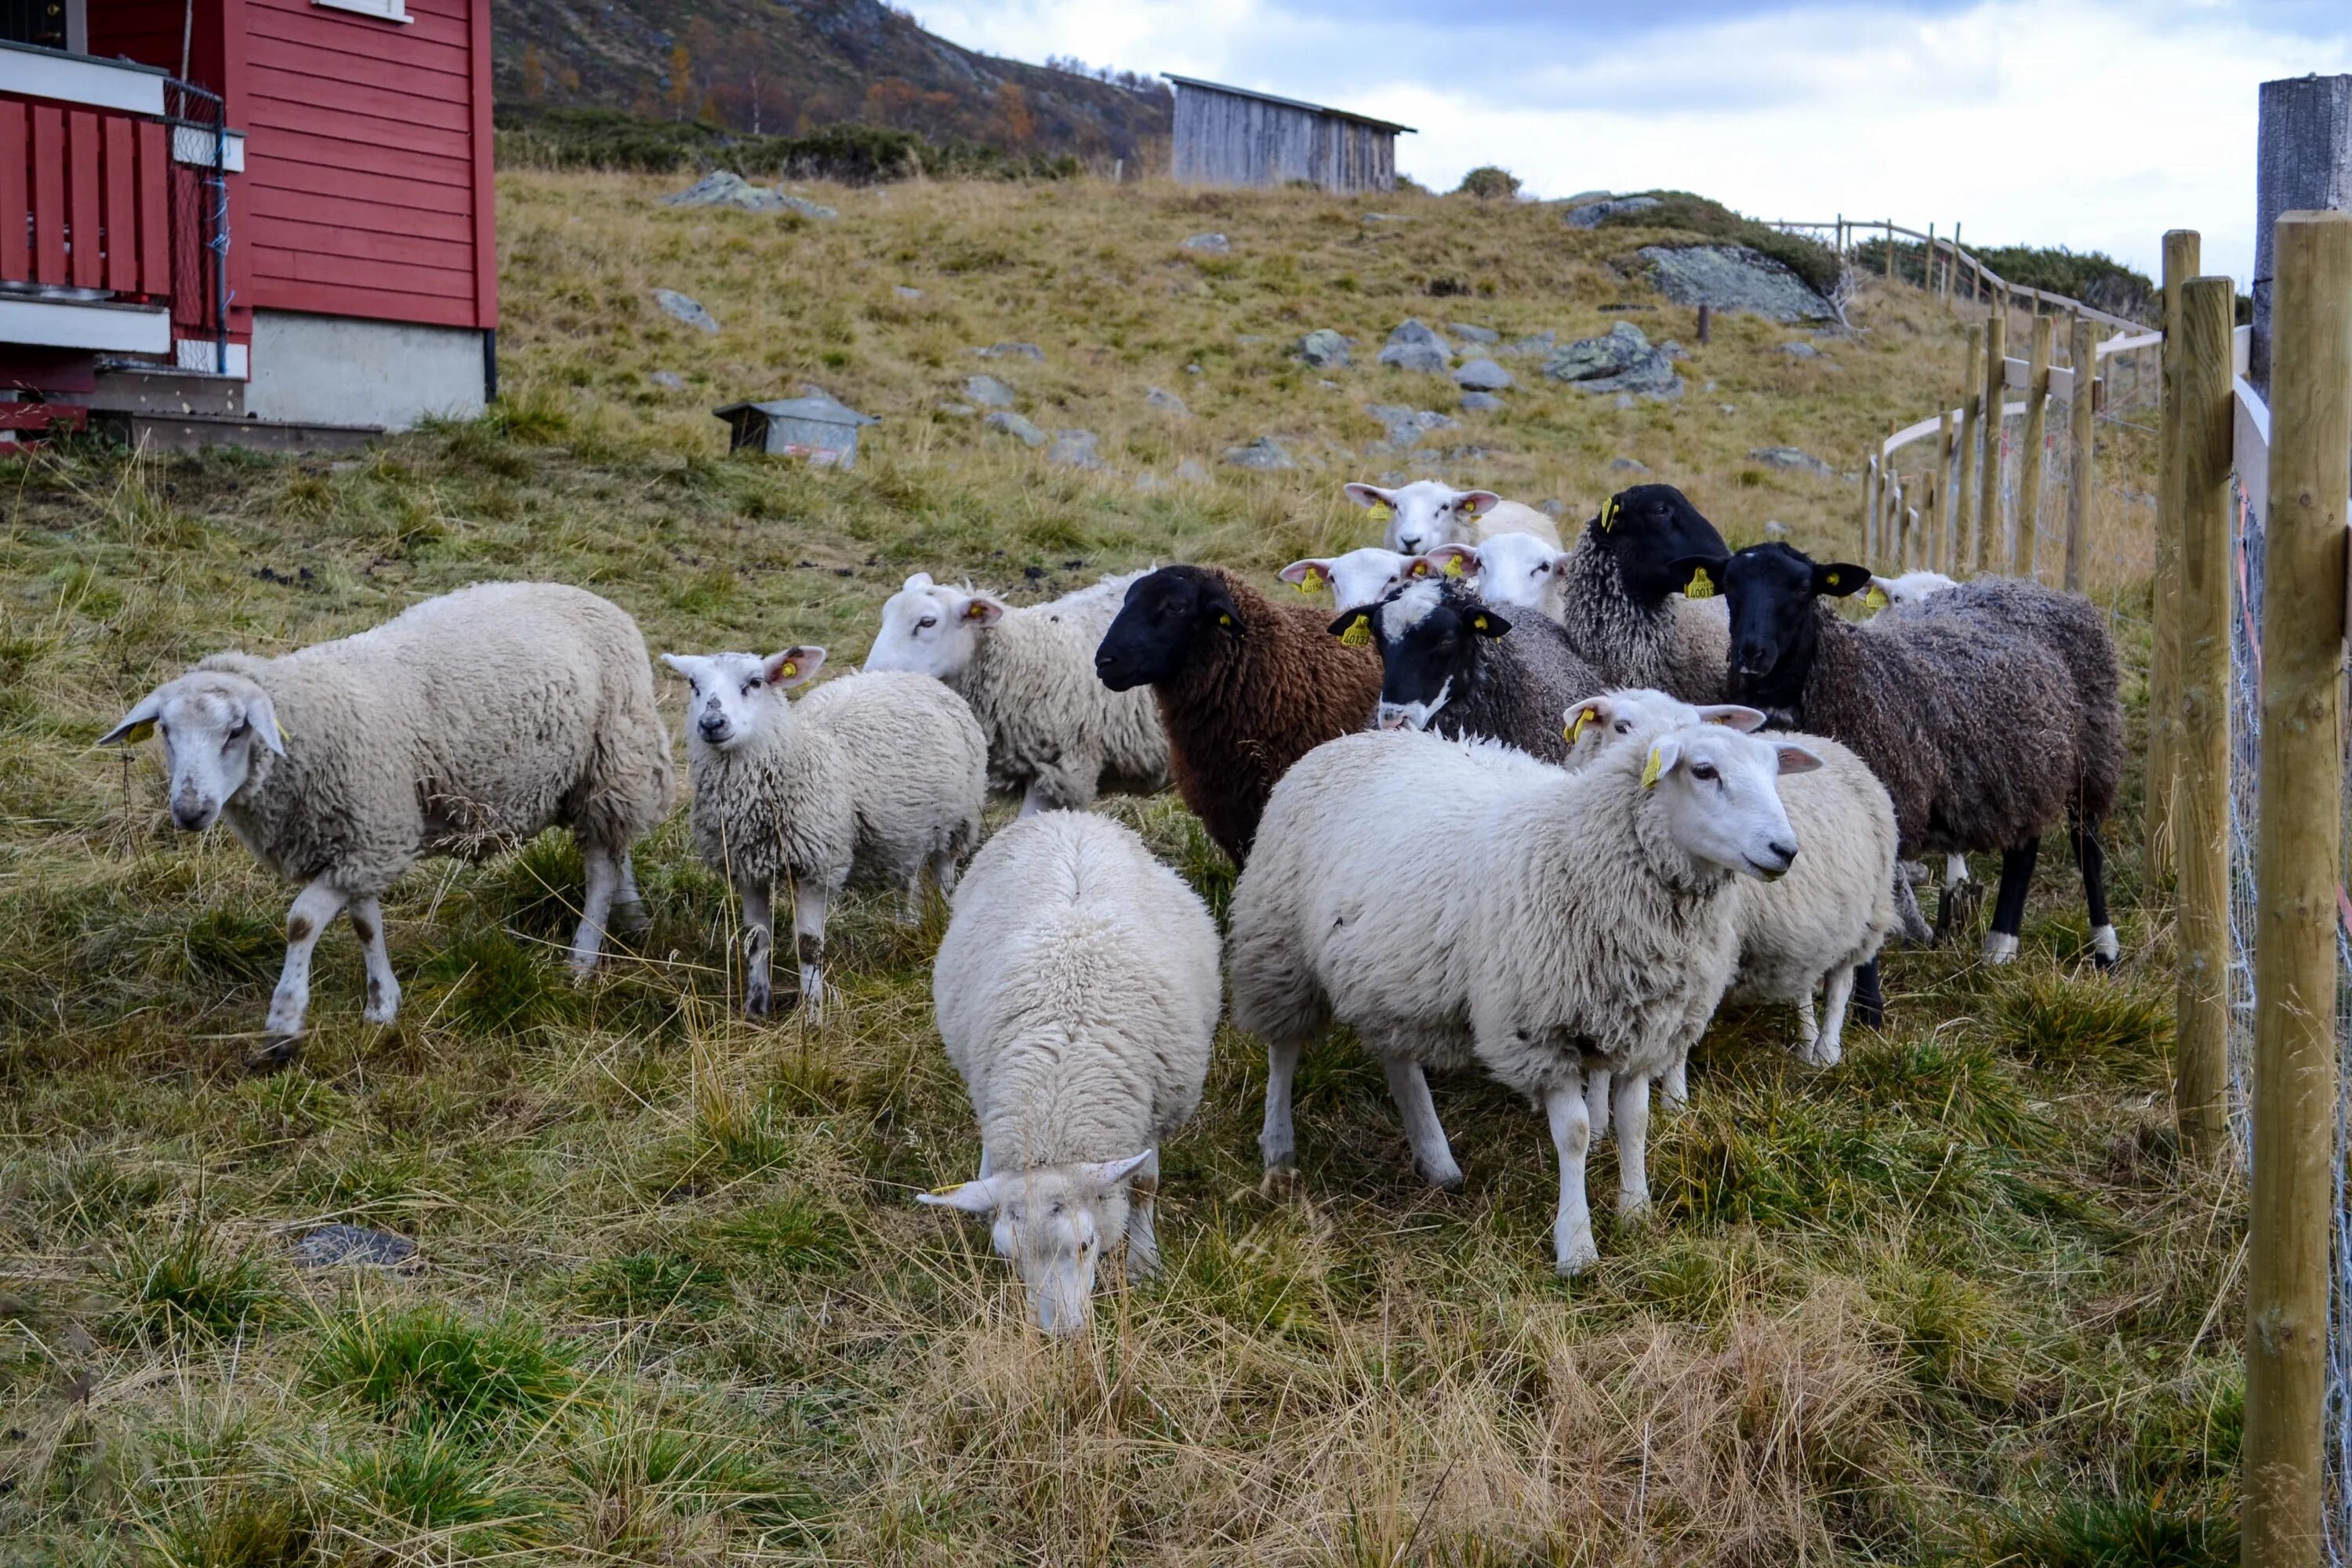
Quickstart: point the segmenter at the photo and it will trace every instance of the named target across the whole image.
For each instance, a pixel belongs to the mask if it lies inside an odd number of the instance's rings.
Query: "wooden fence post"
[[[1944,296],[1948,303],[1952,299],[1957,286],[1957,276],[1960,263],[1961,223],[1956,221],[1953,226],[1950,241],[1950,257],[1945,278]]]
[[[1908,572],[1914,567],[1915,551],[1924,547],[1924,535],[1921,531],[1921,513],[1917,507],[1906,507],[1904,515],[1900,547],[1897,552],[1896,563],[1900,572]]]
[[[1986,358],[1983,385],[1983,445],[1974,571],[1979,575],[1990,570],[1995,532],[2001,524],[2000,485],[2002,470],[2003,409],[2005,399],[2005,310],[1997,304],[1986,321]]]
[[[1947,408],[1939,414],[1936,480],[1931,499],[1932,570],[1949,574],[1951,524],[1953,516],[1951,497],[1952,469],[1955,455],[1955,423],[1952,409]]]
[[[2234,286],[2227,278],[2200,278],[2184,284],[2174,321],[2180,335],[2181,369],[2167,467],[2177,469],[2182,523],[2176,647],[2179,696],[2171,840],[2177,868],[2177,1033],[2174,1096],[2180,1142],[2191,1160],[2210,1162],[2226,1140],[2229,914],[2230,551]]]
[[[1958,471],[1958,494],[1951,526],[1955,554],[1950,574],[1959,576],[1975,556],[1974,533],[1978,520],[1976,486],[1979,466],[1978,450],[1983,426],[1981,399],[1984,381],[1983,360],[1985,328],[1979,324],[1969,326],[1967,371],[1961,391],[1961,418],[1957,461]]]
[[[1885,225],[1885,278],[1886,281],[1892,282],[1895,276],[1895,227],[1890,218]]]
[[[2024,427],[2020,450],[2021,469],[2016,547],[2012,553],[2015,573],[2029,581],[2036,578],[2040,507],[2046,460],[2046,411],[2050,384],[2050,369],[2054,345],[2055,318],[2039,313],[2038,308],[2033,320]]]
[[[2095,401],[2097,362],[2094,327],[2088,317],[2078,314],[2073,323],[2069,353],[2074,376],[2070,415],[2070,473],[2065,524],[2063,588],[2070,593],[2083,592],[2083,557],[2093,480],[2095,435]]]
[[[2329,1262],[2337,1082],[2336,898],[2341,849],[2347,451],[2352,451],[2352,214],[2304,212],[2282,216],[2273,240],[2272,442],[2265,570],[2252,1083],[2252,1140],[2241,1528],[2247,1568],[2319,1563],[2323,1559],[2323,1422],[2329,1323]]]
[[[2273,351],[2273,241],[2277,216],[2289,210],[2352,206],[2352,75],[2312,76],[2264,81],[2258,89],[2256,226],[2254,267],[2250,289],[2253,304],[2248,380],[2267,398]]]
[[[1874,451],[1867,459],[1862,479],[1863,497],[1861,521],[1860,550],[1865,564],[1870,559],[1875,523],[1879,478],[1879,460]]]
[[[1923,253],[1923,287],[1931,297],[1936,296],[1937,266],[1936,235],[1936,225],[1931,222]]]
[[[2152,591],[2152,645],[2147,686],[2147,751],[2144,839],[2144,884],[2158,890],[2172,880],[2171,816],[2179,699],[2177,637],[2180,505],[2176,465],[2167,457],[2159,461],[2154,582]],[[2194,230],[2168,231],[2163,243],[2164,342],[2162,345],[2159,404],[2160,454],[2178,453],[2182,445],[2177,426],[2178,316],[2181,287],[2200,271],[2200,237]]]

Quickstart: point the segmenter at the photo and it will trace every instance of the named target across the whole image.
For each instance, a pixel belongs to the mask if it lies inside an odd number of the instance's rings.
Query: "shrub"
[[[1522,182],[1500,166],[1486,165],[1474,168],[1466,173],[1454,194],[1469,195],[1481,200],[1512,199],[1517,195]]]
[[[1713,241],[1743,245],[1790,267],[1809,285],[1826,296],[1836,284],[1841,268],[1832,249],[1811,239],[1780,231],[1737,213],[1718,202],[1686,192],[1662,190],[1642,193],[1654,199],[1656,205],[1635,211],[1620,212],[1601,220],[1601,226],[1683,231]]]
[[[583,168],[653,173],[729,167],[748,175],[827,180],[854,184],[870,184],[913,177],[1066,179],[1082,172],[1072,154],[1018,153],[958,138],[934,142],[915,132],[862,124],[835,124],[801,136],[758,136],[731,132],[709,123],[660,121],[602,109],[563,109],[532,112],[502,109],[497,117],[499,159],[504,164],[555,169]]]

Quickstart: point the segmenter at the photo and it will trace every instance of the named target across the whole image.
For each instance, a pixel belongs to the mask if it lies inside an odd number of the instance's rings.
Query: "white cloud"
[[[2352,31],[2315,37],[2247,21],[2245,7],[2145,0],[1982,0],[1928,16],[1890,6],[1782,5],[1721,19],[1631,31],[1575,18],[1468,26],[1432,0],[1429,21],[1318,12],[1313,0],[950,0],[919,6],[926,25],[967,46],[1034,60],[1054,52],[1135,69],[1179,71],[1348,107],[1421,128],[1399,142],[1402,169],[1443,189],[1476,163],[1503,163],[1539,195],[1665,186],[1696,190],[1762,217],[1883,216],[1992,242],[2046,243],[2105,250],[2153,274],[2166,228],[2200,229],[2205,267],[2246,282],[2252,268],[2256,85],[2276,77],[2352,69]]]

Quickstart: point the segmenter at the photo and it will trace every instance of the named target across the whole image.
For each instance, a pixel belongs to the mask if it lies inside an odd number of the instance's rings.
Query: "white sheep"
[[[1385,507],[1391,514],[1384,542],[1387,547],[1410,556],[1452,542],[1479,542],[1502,531],[1526,532],[1559,547],[1561,542],[1556,523],[1548,514],[1521,503],[1505,500],[1491,490],[1459,491],[1437,480],[1423,479],[1392,489],[1354,481],[1343,487],[1348,498],[1367,510]]]
[[[1664,731],[1570,773],[1491,742],[1453,742],[1410,731],[1365,731],[1329,741],[1296,763],[1272,793],[1254,853],[1234,892],[1230,947],[1234,1022],[1267,1040],[1269,1073],[1262,1151],[1269,1171],[1294,1162],[1291,1087],[1301,1048],[1338,1016],[1383,1064],[1421,1173],[1440,1186],[1461,1181],[1429,1093],[1423,1068],[1476,1064],[1546,1109],[1559,1162],[1560,1194],[1554,1229],[1556,1268],[1572,1274],[1596,1259],[1585,1194],[1588,1069],[1611,1069],[1620,1149],[1620,1214],[1631,1219],[1647,1205],[1645,1152],[1649,1080],[1667,1070],[1686,1031],[1710,1016],[1737,967],[1733,876],[1778,877],[1799,852],[1776,788],[1777,774],[1816,765],[1803,748],[1710,724]]]
[[[746,1012],[759,1017],[771,1011],[772,889],[778,879],[791,884],[801,997],[820,1022],[826,995],[823,973],[824,934],[829,902],[852,882],[898,888],[914,906],[926,868],[943,892],[953,887],[959,858],[978,840],[986,791],[986,743],[968,705],[939,681],[904,671],[856,674],[830,682],[793,703],[783,693],[814,677],[826,658],[823,647],[798,645],[768,658],[740,653],[662,657],[691,687],[687,721],[695,843],[707,863],[728,876],[741,898],[746,946]]]
[[[1001,830],[971,862],[934,965],[934,1001],[940,1037],[969,1092],[982,1140],[978,1178],[919,1200],[993,1217],[995,1249],[1014,1260],[1042,1328],[1074,1332],[1087,1321],[1098,1252],[1124,1238],[1129,1273],[1155,1272],[1159,1255],[1153,1223],[1160,1144],[1192,1116],[1202,1093],[1220,1006],[1217,931],[1202,900],[1126,826],[1094,816],[1053,811]]]
[[[1407,563],[1403,570],[1408,574],[1459,574],[1475,578],[1480,598],[1496,608],[1528,608],[1560,625],[1566,622],[1564,586],[1571,552],[1533,534],[1512,531],[1494,534],[1476,544],[1457,542],[1443,544]]]
[[[1820,767],[1783,781],[1780,791],[1790,823],[1805,849],[1785,876],[1769,884],[1738,888],[1738,974],[1731,994],[1739,998],[1791,1004],[1798,1016],[1800,1059],[1830,1066],[1841,1059],[1843,1026],[1857,968],[1874,958],[1896,923],[1894,814],[1885,790],[1855,754],[1832,740],[1808,734],[1786,736],[1819,760]],[[1731,705],[1695,708],[1662,692],[1636,688],[1586,699],[1567,710],[1573,768],[1652,732],[1708,721],[1752,731],[1766,721],[1760,710]],[[1661,1084],[1669,1103],[1684,1102],[1687,1048]]]
[[[1278,578],[1308,595],[1328,583],[1332,592],[1335,610],[1345,610],[1376,604],[1405,580],[1408,566],[1414,558],[1384,547],[1365,547],[1329,558],[1305,558],[1282,568]]]
[[[181,828],[202,832],[221,818],[260,861],[301,888],[289,913],[285,964],[270,1002],[261,1066],[291,1061],[302,1037],[314,944],[338,913],[347,913],[364,948],[370,1022],[392,1022],[401,994],[386,952],[380,897],[420,858],[436,852],[477,858],[519,844],[550,826],[568,826],[581,847],[587,879],[571,963],[582,973],[594,967],[614,912],[642,921],[629,850],[667,812],[674,773],[644,641],[633,618],[602,597],[556,584],[482,584],[420,603],[373,629],[275,658],[218,653],[149,693],[101,741],[109,744],[161,735],[166,751],[172,817]]]
[[[939,678],[967,700],[988,739],[992,786],[1023,794],[1023,815],[1046,809],[1088,810],[1103,787],[1148,795],[1168,787],[1168,747],[1155,700],[1148,689],[1112,693],[1095,676],[1094,653],[1139,573],[1110,577],[1045,604],[1012,609],[993,595],[938,584],[926,573],[917,573],[883,606],[883,626],[864,665],[867,671],[907,670]]]
[[[1958,585],[1955,579],[1937,572],[1923,569],[1911,571],[1894,577],[1871,575],[1864,603],[1870,609],[1879,612],[1917,605],[1936,594]]]

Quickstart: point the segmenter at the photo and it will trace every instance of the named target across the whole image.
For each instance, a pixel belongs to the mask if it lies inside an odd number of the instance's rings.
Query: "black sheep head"
[[[1242,613],[1227,585],[1216,575],[1195,565],[1174,565],[1153,571],[1130,584],[1122,607],[1108,629],[1095,655],[1096,672],[1106,687],[1116,692],[1165,681],[1180,673],[1193,658],[1197,646],[1209,638],[1239,638],[1244,633]]]
[[[1849,563],[1819,563],[1795,548],[1777,542],[1752,546],[1736,552],[1688,555],[1670,564],[1680,586],[1694,598],[1719,593],[1728,601],[1732,694],[1740,702],[1785,713],[1798,710],[1817,644],[1819,624],[1813,603],[1821,595],[1843,597],[1868,586],[1868,570]]]
[[[1466,693],[1475,679],[1483,642],[1507,634],[1511,624],[1455,581],[1426,577],[1394,590],[1380,605],[1342,612],[1328,629],[1344,639],[1368,634],[1382,660],[1383,679],[1376,721],[1380,728],[1426,730],[1447,702]]]
[[[1684,557],[1727,554],[1729,548],[1718,531],[1676,487],[1654,483],[1630,488],[1612,496],[1588,524],[1586,548],[1598,550],[1614,559],[1629,597],[1643,609],[1655,608],[1668,595],[1682,590],[1689,576],[1675,568]]]

